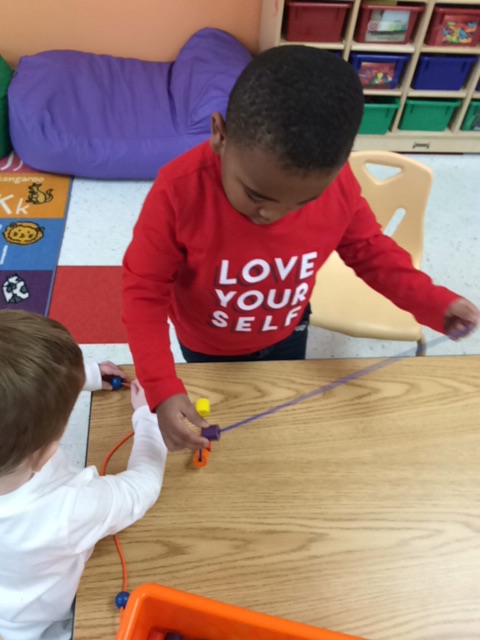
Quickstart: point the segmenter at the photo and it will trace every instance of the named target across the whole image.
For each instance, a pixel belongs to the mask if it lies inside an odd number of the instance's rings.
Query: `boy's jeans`
[[[195,352],[180,344],[183,355],[187,363],[228,362],[274,361],[289,360],[304,360],[306,355],[306,349],[308,333],[309,319],[311,308],[309,303],[299,323],[291,335],[285,339],[262,350],[247,355],[231,356],[220,356],[203,354]]]

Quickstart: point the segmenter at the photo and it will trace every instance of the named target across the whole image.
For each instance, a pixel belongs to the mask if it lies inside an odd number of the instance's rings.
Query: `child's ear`
[[[222,116],[219,112],[212,113],[211,122],[211,129],[210,144],[213,151],[218,155],[222,156],[225,147],[226,137],[226,129],[225,122]]]
[[[51,458],[57,452],[59,445],[60,441],[57,440],[49,444],[34,452],[30,458],[30,462],[31,468],[34,473],[38,473],[42,468]]]

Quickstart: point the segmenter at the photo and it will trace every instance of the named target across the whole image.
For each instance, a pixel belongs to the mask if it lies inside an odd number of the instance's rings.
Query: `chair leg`
[[[426,354],[426,341],[424,336],[422,335],[420,339],[417,341],[417,345],[416,356],[425,356]]]

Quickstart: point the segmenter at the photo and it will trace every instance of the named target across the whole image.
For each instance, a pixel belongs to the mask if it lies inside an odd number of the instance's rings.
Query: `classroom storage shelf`
[[[334,42],[336,43],[328,42],[308,42],[308,46],[312,46],[320,49],[333,50],[331,51],[338,50],[343,50],[345,45],[344,46],[344,42]],[[284,45],[303,45],[307,43],[302,41],[288,41],[282,37],[279,42],[279,44]]]
[[[388,44],[380,45],[376,43],[359,43],[352,39],[351,47],[351,51],[359,52],[384,53],[403,53],[410,54],[415,52],[415,48],[414,45],[409,43],[405,44]]]
[[[351,0],[347,15],[341,31],[340,42],[292,42],[287,40],[286,15],[287,0],[262,0],[262,11],[260,33],[260,51],[277,45],[304,44],[335,52],[346,60],[352,60],[352,54],[404,55],[409,57],[398,82],[391,89],[383,87],[376,88],[364,87],[364,92],[368,105],[377,102],[385,107],[377,109],[368,108],[368,115],[354,146],[354,150],[381,149],[401,152],[480,153],[480,106],[480,43],[474,46],[452,45],[432,45],[426,44],[431,38],[431,29],[438,21],[444,7],[451,7],[455,11],[461,8],[474,14],[480,10],[480,0],[400,0],[407,10],[410,4],[422,9],[416,12],[416,21],[409,42],[404,43],[358,42],[363,11],[362,7],[369,4],[368,0]],[[421,70],[422,61],[429,55],[474,57],[474,62],[462,86],[456,90],[414,89],[414,79]],[[408,124],[412,103],[421,109],[425,100],[437,105],[441,113],[441,102],[457,105],[444,131],[412,131],[401,128]],[[384,119],[377,124],[380,130],[384,131],[386,119],[392,117],[387,133],[374,133],[376,117]]]

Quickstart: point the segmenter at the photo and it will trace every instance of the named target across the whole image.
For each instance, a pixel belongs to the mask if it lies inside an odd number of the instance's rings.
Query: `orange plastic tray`
[[[145,584],[132,592],[122,616],[120,627],[117,636],[117,640],[161,640],[166,632],[175,631],[183,635],[186,640],[280,640],[365,640],[357,637],[320,629],[244,609],[154,584]]]

